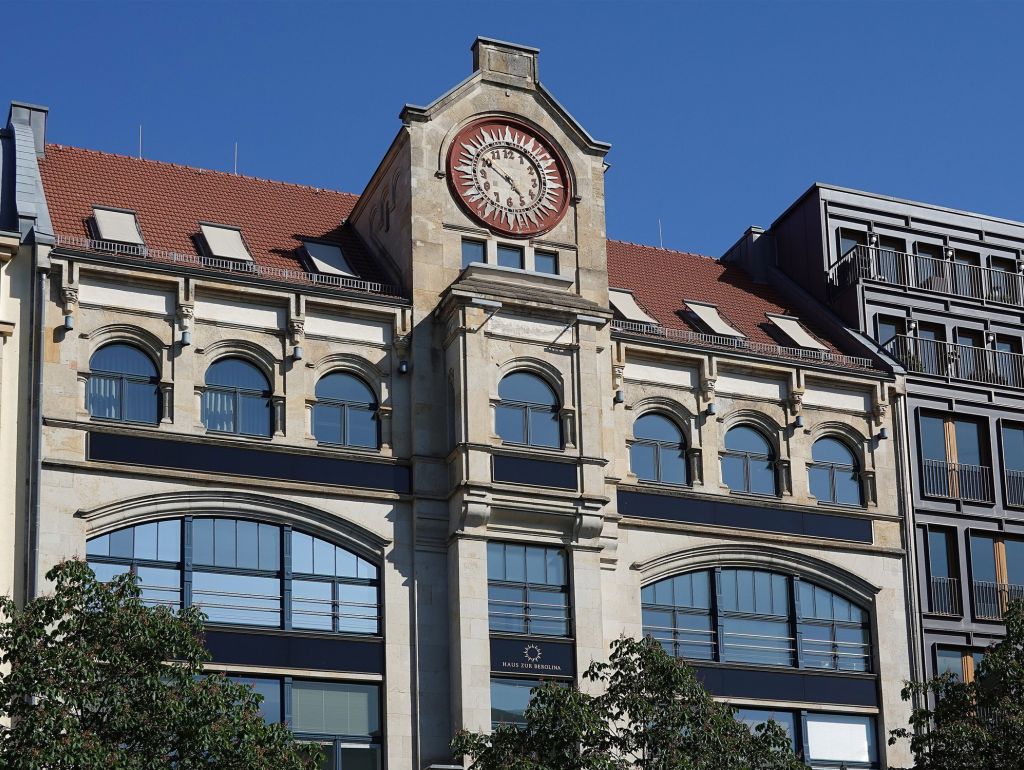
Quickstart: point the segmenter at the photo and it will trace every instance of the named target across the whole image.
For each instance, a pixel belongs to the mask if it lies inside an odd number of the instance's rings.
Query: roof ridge
[[[619,239],[607,238],[609,242],[615,243],[647,249],[685,256],[696,257],[709,260],[721,264],[719,259],[711,256],[688,251],[684,251],[665,247],[639,243]]]
[[[60,150],[69,150],[82,153],[172,168],[201,173],[228,177],[234,179],[239,179],[308,190],[319,193],[329,193],[358,199],[360,195],[330,188],[320,187],[304,184],[229,172],[149,158],[140,158],[128,155],[100,150],[56,143],[47,143],[45,147]]]

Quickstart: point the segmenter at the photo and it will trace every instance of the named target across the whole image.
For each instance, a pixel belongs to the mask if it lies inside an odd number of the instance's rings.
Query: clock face
[[[559,222],[566,211],[569,196],[568,181],[564,163],[551,145],[534,131],[523,125],[507,119],[492,118],[475,122],[462,129],[452,142],[448,158],[448,177],[456,196],[470,213],[495,232],[514,237],[528,237],[547,232]]]

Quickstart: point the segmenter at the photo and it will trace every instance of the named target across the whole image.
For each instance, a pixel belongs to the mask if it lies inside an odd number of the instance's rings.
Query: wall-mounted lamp
[[[888,439],[888,431],[887,427],[882,427],[879,432],[878,437],[880,440],[884,440]]]
[[[916,331],[918,327],[917,321],[911,320],[907,322],[907,326],[908,330],[912,331]]]
[[[803,415],[797,415],[794,423],[796,428],[803,428],[805,423]]]
[[[64,321],[63,326],[65,330],[74,330],[74,316],[71,314],[66,314],[64,317]]]
[[[868,238],[869,245],[873,247],[878,245],[878,235],[874,233],[869,233]]]
[[[303,360],[303,349],[301,345],[296,345],[293,347],[292,356],[293,360],[298,361]]]
[[[992,332],[991,333],[990,331],[985,333],[985,338],[987,343],[991,343],[995,341],[995,339],[996,335]]]
[[[945,255],[947,259],[952,259],[954,256],[954,250],[950,248],[946,248],[945,251]]]
[[[619,404],[624,403],[625,399],[624,392],[621,388],[615,391],[614,398],[614,403]]]
[[[710,415],[715,415],[717,412],[717,404],[713,402],[708,404],[707,409],[707,413]]]
[[[398,372],[401,374],[406,374],[409,370],[409,365],[407,360],[400,360],[398,367]]]
[[[192,341],[192,332],[189,330],[183,330],[181,334],[180,343],[182,347],[186,347],[191,345]]]

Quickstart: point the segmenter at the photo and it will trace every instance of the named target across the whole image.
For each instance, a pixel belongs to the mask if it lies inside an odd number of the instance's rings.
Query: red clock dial
[[[525,238],[541,234],[553,228],[565,214],[569,200],[568,178],[565,165],[556,149],[535,131],[524,125],[508,119],[488,118],[468,124],[456,136],[449,149],[447,174],[454,194],[468,212],[493,231],[508,236]]]

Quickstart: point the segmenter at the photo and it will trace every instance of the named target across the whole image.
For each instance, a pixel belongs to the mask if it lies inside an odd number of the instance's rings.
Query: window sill
[[[162,422],[139,422],[94,416],[89,415],[89,421],[100,425],[119,426],[133,428],[138,428],[155,431],[159,430]]]

